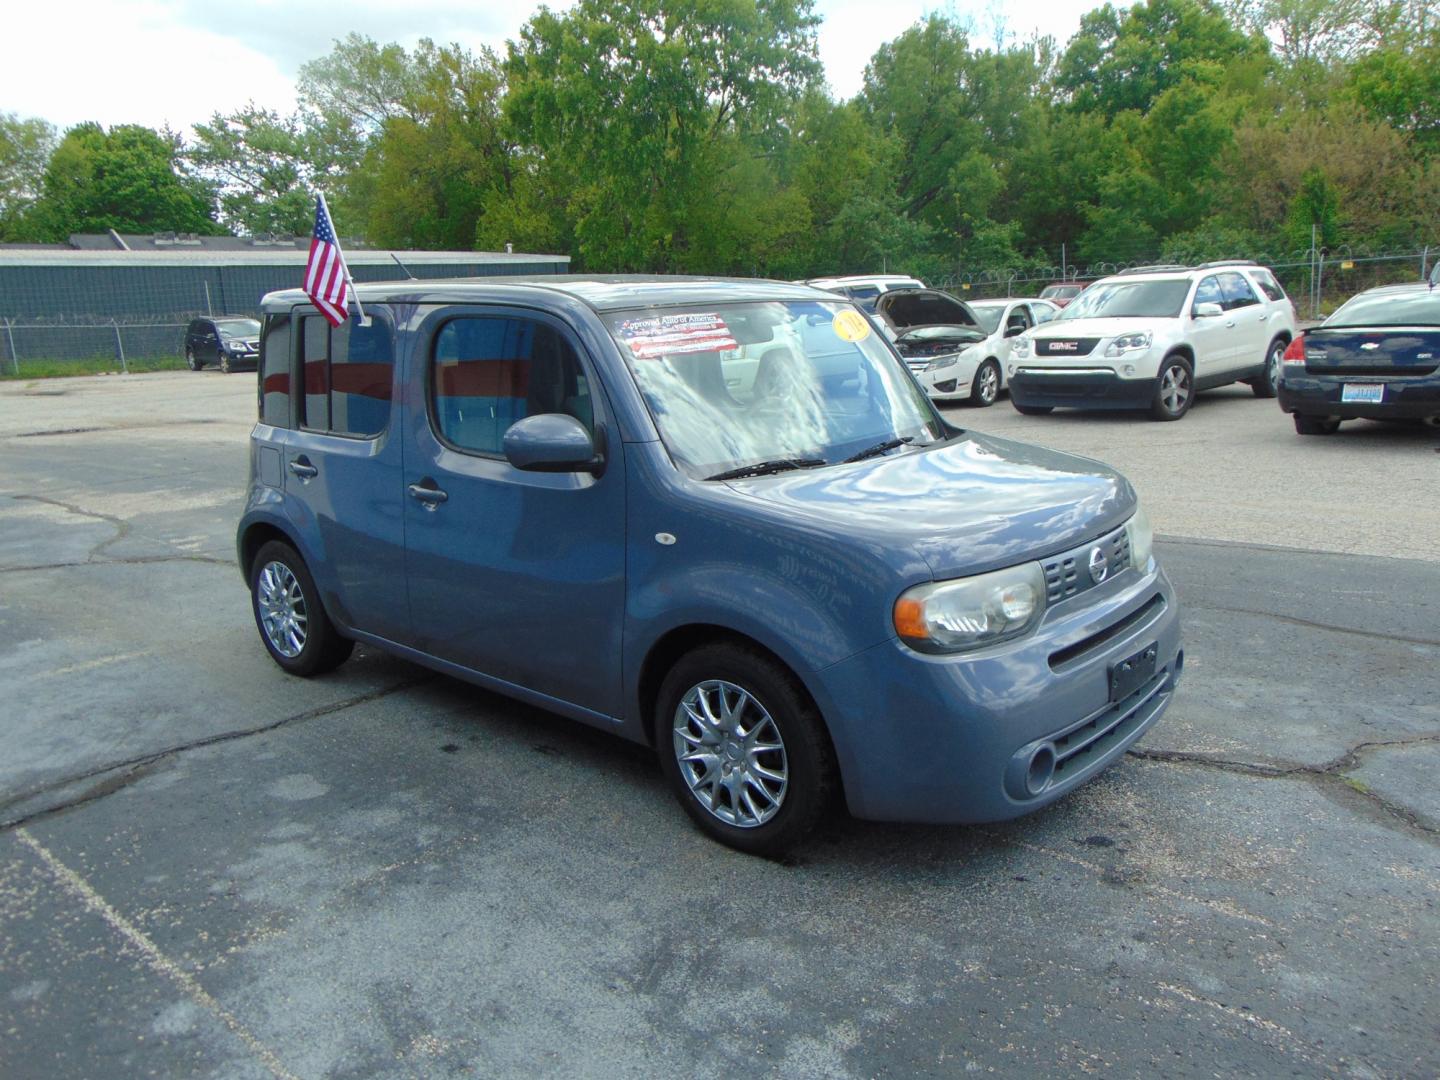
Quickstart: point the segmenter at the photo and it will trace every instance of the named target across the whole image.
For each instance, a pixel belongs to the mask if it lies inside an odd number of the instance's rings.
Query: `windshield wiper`
[[[842,463],[852,463],[880,455],[913,441],[913,437],[900,437],[887,440],[867,448],[845,459]]]
[[[738,467],[706,477],[705,481],[720,481],[768,475],[785,471],[823,466],[829,463],[823,458],[794,457],[769,460]]]

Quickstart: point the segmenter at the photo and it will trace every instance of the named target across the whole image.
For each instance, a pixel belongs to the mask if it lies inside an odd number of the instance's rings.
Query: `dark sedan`
[[[1333,434],[1345,419],[1417,419],[1440,425],[1440,290],[1430,283],[1373,288],[1350,299],[1320,326],[1295,338],[1284,353],[1278,388],[1279,406],[1293,417],[1296,430],[1301,435]]]
[[[186,364],[192,371],[199,371],[208,363],[217,364],[222,372],[255,367],[258,358],[260,323],[254,318],[239,316],[221,316],[192,320],[187,329],[184,346]]]

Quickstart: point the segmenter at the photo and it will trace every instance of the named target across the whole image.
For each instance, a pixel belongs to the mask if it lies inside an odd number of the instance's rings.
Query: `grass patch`
[[[7,360],[0,363],[0,379],[8,380],[84,376],[123,372],[119,360],[110,356],[98,358],[68,360],[20,359],[18,375],[14,363]],[[186,369],[184,358],[177,356],[127,358],[128,370],[131,374]]]

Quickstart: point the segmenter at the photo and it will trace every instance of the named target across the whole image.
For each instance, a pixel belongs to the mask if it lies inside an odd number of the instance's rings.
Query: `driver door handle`
[[[423,504],[426,510],[433,511],[442,503],[448,500],[448,494],[436,486],[433,480],[427,477],[419,483],[409,485],[407,489],[409,495]]]

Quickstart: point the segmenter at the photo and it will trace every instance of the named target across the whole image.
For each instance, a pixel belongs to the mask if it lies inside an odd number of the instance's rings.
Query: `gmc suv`
[[[1148,409],[1154,420],[1179,420],[1189,409],[1197,391],[1235,382],[1247,382],[1259,398],[1275,397],[1281,356],[1297,332],[1293,306],[1270,271],[1253,263],[1223,262],[1193,266],[1139,267],[1093,283],[1054,320],[1013,341],[1009,366],[1011,401],[1022,414],[1044,414],[1056,407],[1100,409]]]

